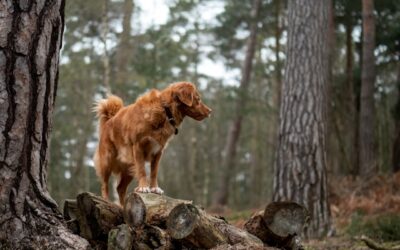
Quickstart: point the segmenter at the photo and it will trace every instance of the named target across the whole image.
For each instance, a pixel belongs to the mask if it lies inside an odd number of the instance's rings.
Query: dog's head
[[[187,82],[180,82],[172,85],[171,88],[177,102],[179,102],[180,109],[183,114],[188,116],[196,120],[200,121],[204,119],[210,115],[212,110],[201,101],[200,95],[196,88],[194,84]]]

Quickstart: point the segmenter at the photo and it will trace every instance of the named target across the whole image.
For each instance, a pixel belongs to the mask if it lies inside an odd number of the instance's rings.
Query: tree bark
[[[103,49],[104,49],[102,57],[103,69],[104,70],[103,75],[103,83],[105,90],[105,94],[107,94],[111,93],[110,76],[110,64],[109,53],[108,49],[107,38],[109,31],[108,8],[109,4],[109,0],[103,0],[103,12],[102,21],[101,34],[100,38],[103,44]]]
[[[62,216],[57,209],[57,204],[50,196],[47,189],[47,165],[49,153],[49,139],[52,123],[52,114],[56,93],[58,78],[59,52],[61,45],[64,23],[64,0],[55,1],[0,1],[0,114],[0,184],[0,249],[85,249],[89,246],[87,241],[82,238],[71,233],[65,226]]]
[[[346,122],[346,128],[347,140],[346,140],[349,145],[350,150],[347,154],[349,158],[350,165],[348,170],[353,174],[358,173],[359,166],[358,159],[358,136],[357,138],[358,130],[358,124],[359,116],[357,106],[355,90],[354,77],[353,71],[354,69],[353,42],[352,38],[353,28],[352,11],[350,10],[346,12],[346,25],[345,23],[346,43],[346,87],[344,91],[345,99],[345,105],[346,109],[344,111],[347,117]]]
[[[247,43],[246,57],[242,69],[242,77],[240,83],[236,105],[236,116],[230,125],[224,150],[224,154],[220,176],[216,193],[214,195],[212,205],[215,207],[223,206],[227,204],[229,195],[229,190],[231,175],[234,171],[233,169],[235,160],[237,144],[239,138],[245,105],[246,105],[247,93],[248,86],[249,86],[257,37],[257,28],[259,11],[261,6],[261,0],[254,0],[251,13],[252,22],[250,26],[250,34]]]
[[[126,98],[126,90],[124,87],[128,80],[128,67],[129,60],[133,54],[131,43],[131,29],[132,31],[131,22],[133,11],[134,3],[133,5],[133,0],[124,0],[124,14],[122,24],[123,29],[120,38],[119,44],[117,48],[116,57],[115,88],[117,96],[118,95]]]
[[[185,246],[196,249],[209,249],[221,244],[227,243],[231,245],[242,243],[252,247],[262,246],[261,240],[248,233],[229,224],[223,220],[210,215],[193,205],[189,204],[180,204],[172,210],[167,219],[167,231],[172,238],[182,241]]]
[[[362,0],[363,36],[362,77],[360,107],[359,130],[359,161],[360,167],[359,171],[361,176],[366,177],[373,175],[377,170],[377,156],[376,147],[375,124],[375,116],[376,118],[375,109],[374,95],[375,73],[375,59],[374,55],[375,43],[375,24],[373,12],[374,10],[374,5],[373,0]]]
[[[392,167],[393,173],[400,171],[400,62],[398,66],[397,79],[397,101],[396,105],[393,110],[393,114],[395,125],[395,136],[393,144],[392,153]]]
[[[306,234],[308,236],[325,236],[330,228],[330,212],[327,197],[326,154],[325,138],[326,120],[326,90],[328,78],[328,59],[327,46],[328,16],[329,0],[290,0],[288,7],[288,33],[287,56],[284,79],[282,90],[282,104],[280,110],[280,123],[277,155],[274,167],[274,201],[294,201],[306,207],[310,212],[312,220]]]

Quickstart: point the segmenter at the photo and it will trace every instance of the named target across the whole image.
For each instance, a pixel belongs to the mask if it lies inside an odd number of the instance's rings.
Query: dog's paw
[[[161,195],[165,192],[160,188],[158,187],[152,187],[151,190],[152,193],[155,193]]]
[[[149,187],[136,187],[135,190],[135,192],[144,193],[150,193],[151,191]]]

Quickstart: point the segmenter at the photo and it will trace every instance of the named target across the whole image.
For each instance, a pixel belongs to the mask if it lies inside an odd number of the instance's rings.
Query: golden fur
[[[124,107],[121,99],[116,96],[111,96],[98,102],[95,108],[99,118],[99,143],[94,158],[97,174],[101,181],[102,196],[108,200],[108,183],[111,173],[120,174],[120,180],[117,189],[121,205],[123,205],[127,187],[135,176],[138,182],[137,192],[152,192],[162,194],[163,192],[157,185],[157,175],[160,158],[168,141],[186,116],[200,121],[209,116],[211,109],[201,102],[199,93],[194,85],[188,82],[178,82],[170,85],[162,91],[153,89],[137,99],[135,103]],[[145,162],[150,162],[151,171],[149,184],[145,170]],[[169,121],[166,108],[172,113],[173,121]]]

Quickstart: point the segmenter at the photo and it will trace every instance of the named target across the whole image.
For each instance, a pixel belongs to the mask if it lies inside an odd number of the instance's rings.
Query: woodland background
[[[279,112],[287,36],[287,3],[283,0],[262,0],[257,20],[257,32],[251,77],[244,91],[241,85],[241,69],[246,56],[246,42],[249,36],[253,19],[251,15],[252,1],[192,0],[153,0],[151,9],[146,11],[144,1],[130,0],[66,1],[64,36],[52,136],[48,179],[50,193],[60,205],[65,198],[75,197],[81,191],[99,192],[100,188],[95,172],[92,159],[98,137],[96,132],[97,120],[92,110],[93,103],[104,97],[108,91],[121,96],[126,104],[132,103],[141,94],[152,88],[162,88],[173,82],[185,80],[195,82],[202,93],[204,102],[213,109],[213,116],[200,123],[186,118],[177,136],[170,143],[161,161],[159,183],[169,196],[191,200],[208,208],[217,203],[235,211],[261,207],[272,199],[273,168],[276,154]],[[332,191],[348,195],[356,182],[361,186],[377,177],[387,180],[400,169],[400,66],[399,62],[400,40],[400,2],[395,0],[378,0],[373,3],[376,29],[374,52],[376,69],[373,102],[376,112],[371,123],[359,123],[361,88],[362,36],[362,1],[336,0],[331,2],[329,44],[330,49],[329,82],[326,99],[326,147],[328,180]],[[373,164],[372,172],[365,176],[359,162],[360,146],[359,128],[371,125],[374,132],[371,152]],[[228,135],[232,123],[237,117],[237,103],[243,107],[240,133],[233,154],[228,151]],[[168,8],[163,22],[155,8]],[[215,196],[225,187],[224,197],[217,202]]]

